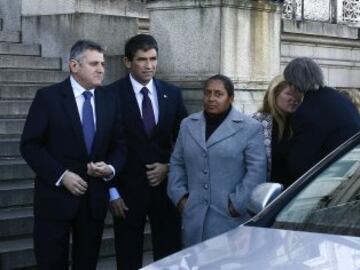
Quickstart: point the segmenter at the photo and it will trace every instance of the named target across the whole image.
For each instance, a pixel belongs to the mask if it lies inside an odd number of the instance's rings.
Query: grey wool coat
[[[189,195],[182,214],[183,232],[183,246],[190,246],[234,228],[249,218],[246,209],[250,194],[257,185],[266,181],[267,163],[264,144],[263,128],[259,122],[232,108],[227,117],[205,142],[205,136],[206,124],[203,112],[193,114],[182,121],[180,130],[176,145],[170,160],[170,169],[167,190],[169,197],[176,206],[183,196]],[[231,216],[228,209],[230,200],[240,216],[235,218]]]

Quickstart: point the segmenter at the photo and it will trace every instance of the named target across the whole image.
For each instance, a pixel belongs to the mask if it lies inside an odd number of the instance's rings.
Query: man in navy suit
[[[142,265],[142,261],[144,237],[144,229],[147,216],[150,221],[154,260],[157,260],[180,249],[181,245],[180,218],[166,194],[166,186],[169,160],[178,132],[181,120],[187,115],[179,88],[154,78],[157,64],[158,50],[157,41],[151,36],[142,34],[133,37],[126,42],[125,49],[125,64],[129,71],[128,75],[108,86],[119,96],[124,117],[124,129],[128,152],[127,160],[123,170],[116,182],[116,187],[111,189],[111,209],[114,215],[115,243],[118,269],[124,270],[129,269],[139,269]]]
[[[291,126],[293,130],[293,135],[288,144],[287,166],[280,164],[281,170],[288,169],[288,182],[286,185],[290,184],[338,146],[360,130],[360,118],[357,110],[351,101],[334,89],[325,86],[323,73],[319,65],[310,58],[303,57],[292,60],[287,66],[284,71],[284,77],[289,82],[300,92],[304,94],[303,101],[299,108],[292,116],[290,120]]]
[[[71,49],[69,66],[71,75],[63,82],[38,90],[29,111],[21,139],[21,152],[24,158],[36,174],[34,198],[34,242],[35,254],[39,269],[68,269],[69,239],[72,233],[72,269],[83,270],[96,269],[97,261],[104,224],[104,220],[109,204],[108,183],[123,167],[125,160],[125,146],[122,135],[122,123],[119,107],[111,92],[100,88],[104,73],[104,55],[101,46],[91,41],[81,40],[74,44]]]

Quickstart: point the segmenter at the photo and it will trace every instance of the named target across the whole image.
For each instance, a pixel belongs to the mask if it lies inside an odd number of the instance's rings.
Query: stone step
[[[60,58],[48,58],[36,56],[9,55],[0,55],[0,68],[19,69],[34,69],[59,70],[61,69],[61,65]]]
[[[110,256],[112,257],[105,257],[99,258],[99,259],[96,270],[109,270],[116,269],[116,260],[115,256]]]
[[[14,70],[4,69],[0,71],[0,83],[23,83],[21,84],[31,83],[39,84],[45,83],[50,84],[60,82],[68,76],[68,72],[63,71],[47,70],[17,70],[15,73]]]
[[[16,239],[2,239],[0,242],[0,269],[13,269],[33,267],[36,268],[33,252],[33,239],[30,237],[33,229],[33,212],[32,207],[24,207],[18,208],[4,209],[0,210],[0,232],[1,236],[12,237],[16,237]],[[112,226],[106,225],[103,236],[103,239],[100,253],[99,264],[97,269],[101,270],[110,269],[115,269],[115,258],[113,230]],[[144,235],[144,266],[152,261],[151,242],[151,236],[148,224],[147,224]]]
[[[20,208],[0,209],[0,239],[3,238],[9,239],[11,237],[18,237],[22,235],[27,235],[29,238],[33,231],[33,207],[22,207]]]
[[[0,85],[0,99],[33,99],[37,90],[49,84],[27,85],[18,85],[14,84],[16,85]]]
[[[40,45],[27,45],[23,44],[7,43],[0,43],[0,54],[3,55],[25,55],[40,56],[41,50],[41,49]]]
[[[21,33],[17,31],[12,31],[14,32],[8,31],[0,31],[0,42],[4,42],[19,43],[21,40]]]
[[[31,237],[33,229],[33,206],[24,206],[22,207],[16,207],[6,208],[0,209],[0,241],[8,240],[8,239],[16,237],[18,240],[21,236],[26,237]],[[151,233],[148,224],[147,225],[144,234],[145,234],[144,241],[144,251],[152,251],[151,237]],[[105,228],[112,228],[112,220],[111,215],[109,212],[105,221]]]
[[[34,220],[33,215],[33,206],[24,206],[22,207],[16,207],[6,208],[0,209],[0,241],[8,240],[15,237],[18,239],[22,236],[23,238],[30,237],[32,233],[33,229],[33,224]],[[110,216],[109,212],[105,221],[105,227],[108,228],[112,227],[112,219]]]
[[[4,138],[5,136],[6,138],[13,137],[20,137],[20,135],[22,132],[24,126],[25,120],[24,118],[16,119],[6,119],[0,118],[0,137]]]
[[[22,239],[3,241],[0,242],[0,269],[17,269],[23,267],[29,267],[35,265],[35,260],[33,250],[33,242],[32,238],[25,238],[27,239]]]
[[[19,147],[20,139],[18,138],[0,138],[0,158],[3,157],[19,157],[20,155]]]
[[[33,238],[26,238],[13,240],[1,241],[0,244],[0,269],[4,270],[21,268],[36,267],[36,264],[33,251]],[[116,269],[114,262],[115,262],[114,258],[115,252],[114,247],[114,243],[113,228],[106,228],[104,231],[101,247],[99,260],[100,262],[97,269],[101,270],[108,269]],[[152,261],[152,251],[144,249],[144,266]],[[150,238],[150,234],[145,234],[145,239]],[[101,263],[101,262],[103,257],[105,262]],[[104,268],[106,267],[112,267],[110,268]]]
[[[26,179],[32,179],[34,178],[34,174],[30,167],[29,167],[23,159],[19,158],[8,158],[10,159],[1,158],[0,161],[0,176],[1,174],[0,182],[5,180]]]
[[[3,117],[9,116],[13,116],[25,118],[28,112],[31,102],[30,100],[0,100],[0,117],[5,118]]]
[[[97,270],[112,270],[116,269],[116,260],[115,256],[110,256],[112,257],[105,257],[99,258],[98,264],[97,266]],[[144,251],[143,256],[143,267],[153,262],[153,252],[151,251]]]
[[[29,180],[25,179],[25,180],[0,181],[0,208],[6,208],[18,206],[30,206],[33,202],[33,191],[34,185],[33,180]],[[1,231],[0,234],[1,237]]]
[[[33,238],[26,238],[22,239],[3,241],[0,242],[0,269],[4,270],[13,269],[23,268],[28,267],[35,267],[36,265],[33,249]],[[108,228],[104,230],[103,239],[100,252],[100,257],[106,257],[113,256],[115,253],[114,249],[113,232],[112,228]]]

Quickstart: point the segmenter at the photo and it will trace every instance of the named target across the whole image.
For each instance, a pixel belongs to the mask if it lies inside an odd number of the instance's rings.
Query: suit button
[[[203,158],[207,158],[207,153],[204,152],[203,154]]]
[[[203,171],[204,176],[205,175],[209,172],[205,169]]]
[[[204,184],[203,186],[205,190],[206,189],[207,191],[208,187],[208,184]]]
[[[208,200],[206,198],[204,201],[205,205],[208,205]]]

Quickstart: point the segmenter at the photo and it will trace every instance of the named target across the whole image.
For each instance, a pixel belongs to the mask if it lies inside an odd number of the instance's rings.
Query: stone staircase
[[[32,205],[33,199],[33,173],[20,156],[19,149],[19,142],[26,115],[36,90],[40,87],[62,80],[66,75],[61,68],[60,59],[41,57],[41,49],[39,45],[25,45],[21,43],[21,32],[8,32],[0,31],[0,38],[0,269],[11,269],[31,267],[35,266],[32,240],[31,236],[33,223]]]

